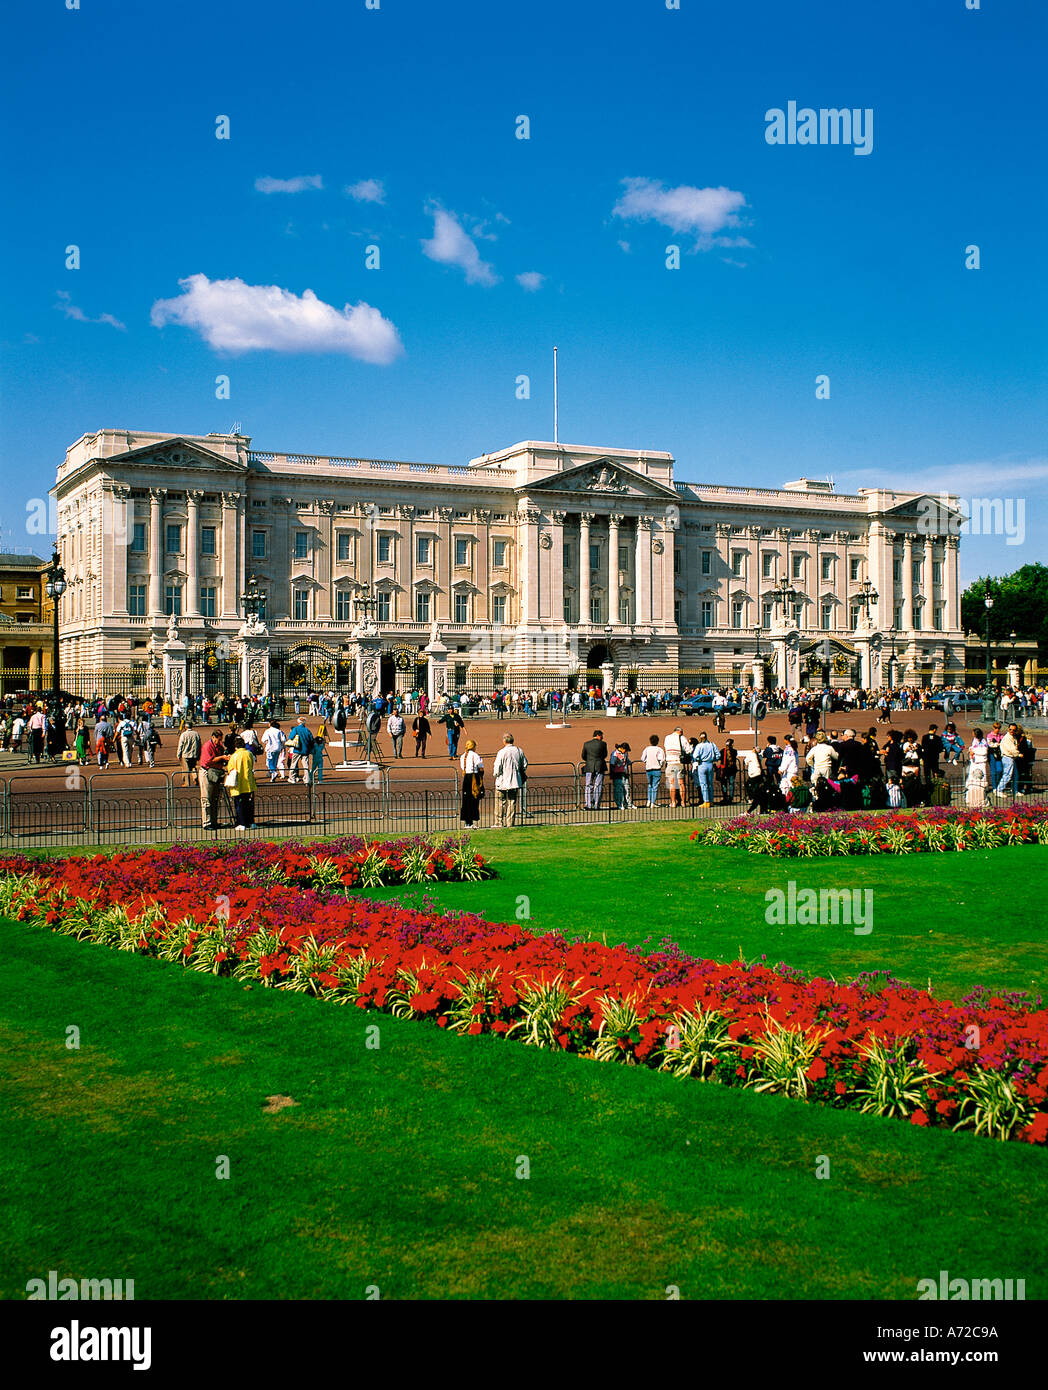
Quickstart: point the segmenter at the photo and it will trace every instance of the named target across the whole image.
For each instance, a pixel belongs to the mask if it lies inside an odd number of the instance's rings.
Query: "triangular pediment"
[[[247,466],[225,456],[202,445],[198,441],[180,437],[176,437],[142,446],[105,458],[106,467],[116,464],[125,464],[145,468],[217,470],[238,475],[246,474]]]
[[[953,499],[927,494],[922,494],[910,497],[892,507],[885,508],[883,515],[885,521],[898,522],[912,521],[920,524],[924,533],[932,536],[947,533],[951,519],[963,519],[964,514],[950,504]],[[949,533],[956,534],[955,528]]]
[[[676,494],[674,490],[659,483],[609,457],[598,459],[552,474],[541,480],[532,482],[517,489],[519,493],[530,494],[570,493],[590,498],[627,499],[657,498],[664,501],[676,501]]]

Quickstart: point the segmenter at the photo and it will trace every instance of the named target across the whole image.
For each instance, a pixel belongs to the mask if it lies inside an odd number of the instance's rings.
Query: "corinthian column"
[[[187,576],[186,615],[191,618],[200,616],[198,563],[199,543],[198,510],[200,501],[204,494],[202,490],[187,490],[187,538],[186,542]]]
[[[619,528],[623,519],[622,515],[611,514],[609,518],[608,594],[608,608],[607,621],[616,627],[619,622]]]
[[[637,602],[636,623],[641,624],[648,624],[652,621],[651,616],[651,534],[653,522],[652,517],[638,517],[637,522],[636,547],[636,584]]]
[[[162,545],[162,504],[167,490],[163,488],[150,488],[150,537],[149,550],[150,570],[148,604],[148,615],[151,621],[163,617],[162,594],[161,585],[164,560]]]
[[[579,621],[583,626],[591,622],[590,612],[591,596],[590,592],[591,578],[590,553],[590,524],[593,519],[593,513],[580,513],[580,531],[579,582],[580,602]]]

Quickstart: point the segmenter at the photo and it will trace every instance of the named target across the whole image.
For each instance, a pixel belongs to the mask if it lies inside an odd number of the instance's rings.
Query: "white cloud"
[[[386,195],[383,181],[372,179],[366,179],[345,187],[345,193],[356,201],[380,204],[384,204]]]
[[[907,493],[924,492],[934,495],[944,492],[964,497],[1000,495],[1005,488],[1020,484],[1036,484],[1048,481],[1048,458],[1021,460],[1003,458],[997,460],[971,461],[950,465],[940,465],[925,469],[881,469],[849,470],[837,476],[838,483],[854,486],[878,487]]]
[[[519,274],[515,277],[517,281],[526,291],[531,292],[539,290],[545,281],[546,277],[541,273],[533,271],[527,271]]]
[[[493,286],[499,279],[492,265],[482,260],[475,242],[465,231],[454,215],[439,207],[435,207],[429,210],[434,219],[434,233],[431,239],[423,239],[421,243],[424,254],[429,258],[440,263],[457,266],[464,271],[467,282]]]
[[[668,188],[659,181],[642,178],[628,178],[621,181],[626,191],[613,208],[613,215],[626,220],[644,221],[653,220],[675,232],[693,234],[697,239],[697,246],[707,249],[715,245],[750,245],[743,238],[719,238],[718,233],[741,226],[738,212],[746,206],[745,195],[722,186],[701,188],[685,185]]]
[[[126,325],[110,313],[102,313],[96,318],[91,318],[81,309],[72,303],[70,294],[66,291],[59,290],[56,295],[60,301],[55,307],[62,310],[67,318],[80,322],[92,324],[104,324],[115,328],[121,331],[126,331]]]
[[[620,239],[616,243],[624,253],[629,254],[631,250],[630,243],[627,241]]]
[[[396,327],[377,309],[363,302],[339,310],[321,300],[308,288],[300,296],[274,285],[249,285],[238,278],[212,281],[201,273],[179,280],[182,295],[153,303],[150,320],[156,328],[174,322],[196,330],[212,348],[236,352],[267,350],[288,353],[343,353],[363,361],[386,366],[404,351]]]
[[[297,193],[310,189],[323,189],[322,176],[318,175],[307,176],[303,175],[285,179],[280,179],[267,176],[258,177],[255,182],[255,189],[263,194],[282,193]]]

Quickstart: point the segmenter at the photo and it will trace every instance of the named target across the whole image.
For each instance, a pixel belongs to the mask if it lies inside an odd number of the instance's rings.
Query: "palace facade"
[[[88,684],[114,671],[142,680],[183,660],[190,690],[239,683],[245,635],[269,663],[251,678],[278,692],[304,685],[353,687],[362,683],[361,642],[374,654],[374,677],[383,690],[431,683],[438,666],[452,689],[528,688],[596,680],[646,689],[734,682],[835,685],[936,684],[964,677],[964,635],[960,628],[957,536],[928,528],[925,495],[872,489],[842,495],[829,483],[802,479],[775,489],[676,481],[672,454],[526,441],[458,466],[261,452],[243,435],[194,436],[101,429],[69,448],[55,482],[59,547],[69,583],[61,610],[62,667]]]

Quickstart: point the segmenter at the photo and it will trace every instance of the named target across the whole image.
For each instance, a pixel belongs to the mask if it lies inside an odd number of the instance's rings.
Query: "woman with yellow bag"
[[[238,831],[254,826],[254,803],[257,786],[253,770],[254,759],[250,751],[245,747],[243,739],[237,736],[233,753],[229,755],[226,766],[225,786],[232,801],[234,822]]]

